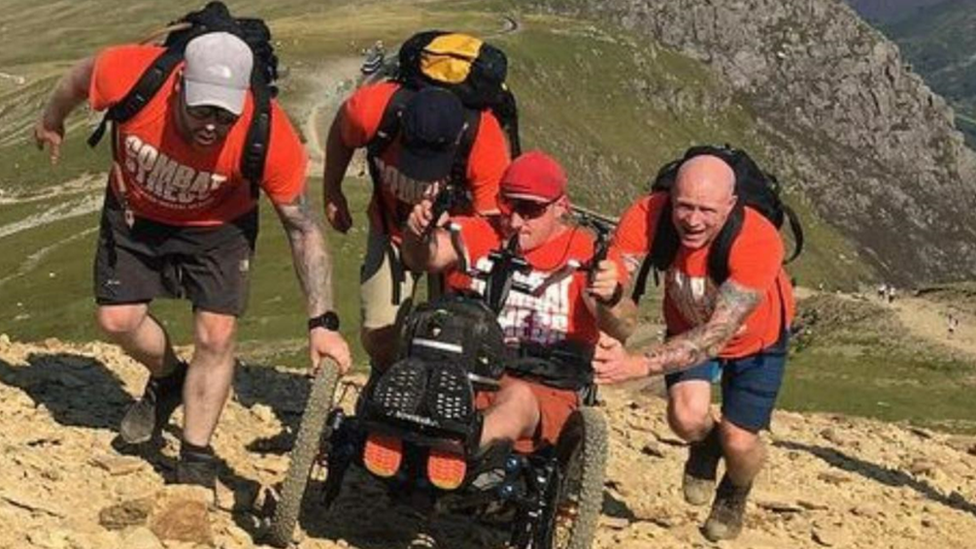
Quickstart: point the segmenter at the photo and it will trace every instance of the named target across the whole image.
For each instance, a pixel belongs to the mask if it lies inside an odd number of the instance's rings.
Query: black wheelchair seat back
[[[490,309],[476,293],[452,293],[440,297],[436,300],[418,305],[406,318],[400,340],[400,358],[417,358],[432,362],[450,362],[463,368],[474,385],[479,390],[495,390],[511,355],[504,341],[504,334],[497,320],[497,314]]]

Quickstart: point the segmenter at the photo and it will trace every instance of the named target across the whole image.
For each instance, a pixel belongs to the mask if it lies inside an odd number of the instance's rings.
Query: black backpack
[[[270,31],[263,20],[255,18],[236,18],[231,15],[226,5],[219,1],[212,1],[200,10],[189,13],[166,27],[168,33],[163,44],[165,49],[145,71],[123,99],[108,109],[101,123],[88,139],[89,146],[94,147],[103,138],[108,122],[119,124],[129,120],[141,111],[161,88],[177,65],[182,61],[187,43],[194,38],[210,32],[227,32],[239,37],[250,46],[255,58],[251,76],[251,90],[254,101],[254,111],[247,134],[240,167],[241,173],[250,182],[253,196],[257,197],[263,175],[271,128],[271,99],[277,95],[278,61],[273,49]]]
[[[401,85],[385,108],[376,136],[366,148],[370,157],[379,156],[398,135],[401,115],[406,105],[419,89],[429,86],[436,86],[450,90],[457,95],[466,108],[467,128],[460,139],[449,183],[462,187],[466,177],[468,158],[479,128],[481,111],[490,110],[499,122],[508,139],[511,158],[521,155],[516,99],[505,83],[507,72],[507,58],[501,50],[476,38],[467,35],[437,30],[431,30],[415,34],[403,43],[399,49],[397,71],[389,79]]]
[[[795,245],[791,256],[783,263],[789,263],[801,253],[804,239],[801,225],[794,211],[780,199],[781,186],[775,176],[762,170],[745,151],[726,145],[721,147],[704,145],[689,148],[681,158],[670,162],[660,169],[651,187],[651,192],[670,192],[680,167],[686,161],[701,155],[717,156],[727,163],[735,173],[735,187],[738,200],[725,224],[712,244],[708,259],[708,275],[718,286],[729,277],[728,265],[729,255],[734,241],[741,230],[744,217],[744,207],[751,207],[763,215],[779,230],[788,219]],[[669,200],[662,210],[657,222],[654,239],[650,252],[642,264],[634,286],[633,299],[638,302],[645,290],[648,275],[651,269],[662,272],[668,269],[674,260],[679,247],[679,239],[671,218],[671,205]]]

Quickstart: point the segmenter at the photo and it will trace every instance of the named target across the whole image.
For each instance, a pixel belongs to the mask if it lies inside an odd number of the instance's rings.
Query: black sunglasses
[[[509,216],[513,213],[517,213],[524,219],[535,219],[545,214],[549,207],[557,201],[560,197],[554,199],[547,202],[540,202],[531,200],[511,198],[502,195],[498,202],[499,208],[503,215]]]
[[[216,106],[208,105],[202,105],[198,106],[186,106],[186,110],[189,116],[200,121],[204,121],[212,119],[221,125],[232,125],[238,120],[238,116],[227,110]]]

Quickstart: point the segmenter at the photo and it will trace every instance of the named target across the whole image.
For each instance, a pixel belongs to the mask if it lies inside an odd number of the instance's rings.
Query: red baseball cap
[[[513,160],[501,178],[500,189],[501,194],[509,197],[546,202],[550,202],[566,194],[567,178],[564,169],[552,158],[540,151],[534,150],[525,153]]]

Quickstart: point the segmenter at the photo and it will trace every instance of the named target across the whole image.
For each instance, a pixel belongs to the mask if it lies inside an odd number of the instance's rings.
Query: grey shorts
[[[246,310],[251,266],[258,229],[257,208],[228,223],[213,228],[172,226],[137,217],[131,227],[126,222],[122,208],[113,193],[108,191],[102,213],[99,236],[94,263],[94,296],[99,305],[142,303],[149,302],[158,297],[188,299],[195,309],[221,314],[240,316]]]

